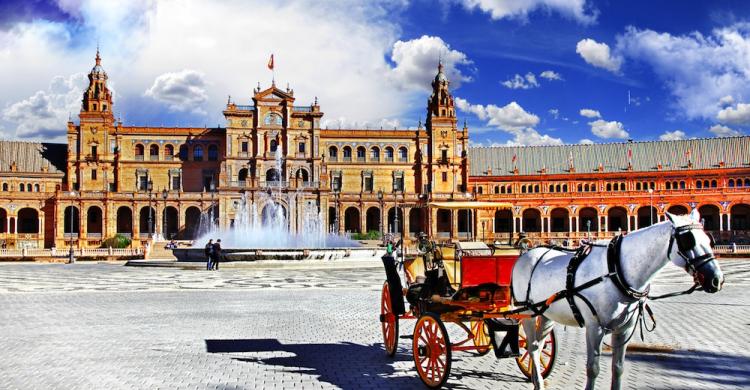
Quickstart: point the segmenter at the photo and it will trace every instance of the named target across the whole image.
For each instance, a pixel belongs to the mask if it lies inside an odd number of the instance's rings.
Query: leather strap
[[[647,296],[650,290],[650,285],[643,291],[636,290],[630,286],[624,278],[621,271],[620,256],[622,241],[622,235],[616,235],[610,242],[607,249],[607,259],[608,271],[612,276],[612,280],[617,287],[624,295],[633,299],[638,300]]]

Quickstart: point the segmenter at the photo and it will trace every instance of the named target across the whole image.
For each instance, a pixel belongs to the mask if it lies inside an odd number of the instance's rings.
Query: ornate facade
[[[707,224],[722,240],[745,235],[750,214],[749,137],[690,141],[694,152],[727,157],[706,163],[677,167],[665,161],[612,167],[603,151],[632,149],[645,155],[684,148],[680,141],[672,142],[516,148],[469,148],[468,127],[458,128],[450,84],[440,65],[432,84],[425,125],[415,130],[321,129],[322,110],[316,99],[311,105],[297,105],[293,90],[257,86],[246,105],[228,101],[224,112],[227,126],[214,128],[127,127],[114,118],[112,95],[107,86],[108,77],[98,53],[84,94],[78,123],[67,123],[67,145],[0,141],[0,184],[4,196],[0,201],[0,239],[7,247],[99,247],[105,239],[120,234],[130,237],[136,247],[155,237],[194,239],[201,219],[213,214],[216,223],[228,228],[235,224],[243,197],[262,211],[270,198],[284,207],[291,231],[299,230],[304,221],[299,210],[315,206],[323,215],[330,230],[339,232],[404,231],[412,239],[422,230],[443,241],[469,237],[504,240],[522,231],[538,241],[579,239],[585,235],[605,237],[616,231],[634,229],[652,221],[642,210],[653,203],[653,221],[663,218],[665,211],[682,212],[698,206]],[[515,208],[495,213],[427,209],[427,202],[471,199],[513,201]],[[661,149],[639,150],[645,144],[661,145]]]

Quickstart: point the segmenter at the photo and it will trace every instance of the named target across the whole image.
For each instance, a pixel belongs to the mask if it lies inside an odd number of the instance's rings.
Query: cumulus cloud
[[[661,135],[659,136],[659,140],[664,141],[669,141],[682,140],[686,139],[686,135],[683,131],[679,130],[676,130],[672,131],[667,131]]]
[[[407,41],[398,41],[393,44],[391,59],[396,65],[392,70],[391,76],[396,85],[409,89],[416,89],[422,91],[430,88],[430,84],[436,74],[438,58],[441,58],[444,68],[444,72],[454,88],[458,88],[462,82],[470,81],[471,77],[461,72],[459,66],[472,63],[464,53],[453,49],[439,37],[425,35],[419,38]]]
[[[512,78],[501,83],[501,84],[507,88],[514,89],[527,89],[539,87],[539,84],[534,74],[530,72],[523,76],[517,74]]]
[[[623,60],[619,55],[614,55],[612,54],[609,46],[605,43],[599,43],[592,39],[586,38],[578,42],[576,46],[576,52],[588,63],[596,67],[602,68],[614,73],[619,73]]]
[[[750,125],[750,104],[744,103],[739,103],[734,107],[730,106],[720,110],[717,115],[716,119],[722,123],[726,123],[738,125]]]
[[[193,70],[183,70],[179,72],[168,72],[157,77],[151,87],[145,91],[144,95],[151,97],[156,100],[167,104],[170,110],[179,111],[190,111],[203,112],[202,105],[207,101],[208,97],[205,89],[206,85],[203,74]]]
[[[540,73],[540,77],[544,78],[551,81],[556,80],[563,80],[562,76],[558,73],[551,70],[547,70]]]
[[[558,138],[554,138],[547,135],[543,135],[533,128],[540,122],[539,117],[534,114],[528,112],[516,102],[514,101],[502,107],[491,104],[487,105],[473,104],[462,98],[456,98],[455,101],[457,107],[462,111],[473,114],[481,120],[486,121],[488,126],[494,127],[510,134],[514,137],[506,143],[509,145],[551,145],[562,144],[562,140]]]
[[[579,111],[580,115],[589,118],[601,118],[601,115],[599,111],[585,108],[586,109],[582,109]]]
[[[718,137],[727,137],[738,136],[742,135],[742,132],[722,125],[717,124],[709,128],[709,131]]]
[[[161,124],[163,120],[198,126],[223,122],[221,111],[229,94],[239,104],[250,103],[253,89],[260,80],[262,88],[270,87],[271,73],[266,67],[269,55],[274,52],[276,63],[276,84],[283,87],[289,82],[299,105],[310,104],[317,95],[327,118],[346,118],[350,122],[378,124],[384,118],[402,118],[415,107],[422,107],[437,65],[437,57],[442,54],[447,74],[455,87],[471,78],[458,69],[471,63],[465,54],[451,48],[438,37],[422,37],[412,40],[398,40],[400,29],[394,16],[405,6],[402,2],[358,2],[301,0],[296,2],[239,1],[139,1],[111,3],[92,0],[65,1],[66,12],[74,17],[74,22],[36,20],[16,23],[0,32],[0,73],[14,77],[0,77],[0,107],[9,107],[47,89],[53,76],[86,72],[92,67],[97,37],[101,42],[103,65],[109,76],[110,86],[118,91],[113,110],[127,114],[126,123]],[[185,66],[203,73],[205,100],[201,105],[204,112],[153,110],[155,97],[144,95],[161,75],[178,71]],[[3,114],[0,127],[7,129],[18,127]],[[21,105],[7,113],[8,118],[20,118]],[[56,128],[65,127],[68,110],[63,110],[62,120],[55,123]],[[193,93],[187,103],[199,101],[202,95]],[[76,87],[75,92],[78,106],[83,87]],[[164,101],[169,106],[182,107],[178,101]],[[39,96],[34,102],[39,107],[45,106]]]
[[[14,136],[22,138],[32,137],[52,139],[65,136],[67,129],[66,124],[69,116],[79,114],[83,92],[88,83],[84,74],[75,74],[68,77],[55,76],[47,89],[37,91],[33,95],[8,105],[2,112],[2,118],[15,126],[16,130]]]
[[[729,102],[728,97],[750,96],[750,28],[750,24],[738,23],[730,26],[715,29],[708,35],[697,32],[681,35],[677,35],[630,27],[617,40],[616,49],[620,54],[649,65],[676,99],[676,105],[685,116],[690,119],[698,118],[713,119],[721,108]]]
[[[593,134],[600,138],[609,138],[624,139],[629,137],[629,133],[623,128],[623,123],[616,121],[608,121],[601,119],[597,120],[589,123],[591,130]]]
[[[719,100],[719,104],[721,107],[728,106],[734,104],[735,101],[733,97],[734,96],[728,95],[723,97]]]
[[[589,145],[594,143],[595,142],[589,139],[585,138],[580,140],[579,139],[579,144]]]
[[[543,10],[549,12],[557,12],[565,17],[573,19],[582,24],[590,24],[595,22],[599,13],[588,5],[586,0],[539,0],[517,1],[491,0],[454,0],[462,4],[466,9],[470,10],[479,9],[484,12],[489,13],[492,19],[496,20],[505,19],[514,19],[527,20],[529,14],[538,10]]]

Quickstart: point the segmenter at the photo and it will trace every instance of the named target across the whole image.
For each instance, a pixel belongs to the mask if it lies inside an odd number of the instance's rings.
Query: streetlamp
[[[166,213],[168,191],[165,187],[162,192],[162,197],[164,201],[163,216],[163,233],[165,241],[167,239],[168,231]]]
[[[382,189],[379,189],[377,193],[377,197],[380,207],[380,231],[384,238],[383,225],[383,201],[384,195]]]
[[[153,190],[153,182],[149,177],[149,181],[147,183],[148,199],[149,201],[148,206],[149,204],[149,209],[148,228],[149,238],[153,239],[153,210],[151,204],[152,204]]]
[[[71,190],[70,194],[71,198],[70,215],[70,233],[69,250],[68,263],[75,263],[75,259],[73,245],[74,218],[73,218],[75,207],[74,209],[75,192]]]
[[[394,181],[393,189],[394,199],[394,221],[393,232],[394,234],[398,232],[399,226],[398,212],[397,197],[397,186],[395,180]]]
[[[485,225],[486,221],[483,220],[481,223],[482,227],[482,241],[483,241],[487,240],[485,238]]]
[[[335,202],[335,215],[334,222],[335,234],[338,235],[340,231],[339,220],[339,197],[340,195],[339,188],[335,187],[335,182],[334,185],[334,193],[333,191]]]
[[[649,207],[650,215],[650,225],[653,225],[653,192],[654,192],[652,188],[649,188],[648,191],[650,198],[650,209]]]

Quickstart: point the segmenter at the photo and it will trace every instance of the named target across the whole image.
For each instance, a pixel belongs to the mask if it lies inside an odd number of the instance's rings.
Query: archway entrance
[[[132,216],[132,211],[130,207],[122,206],[118,208],[116,215],[116,221],[117,225],[116,232],[126,237],[131,238],[133,229]]]
[[[361,232],[360,227],[360,213],[357,208],[352,206],[346,209],[344,219],[345,219],[345,223],[344,227],[346,232],[359,233]]]
[[[613,232],[620,231],[627,231],[627,212],[624,208],[620,207],[614,207],[608,210],[608,229]]]
[[[87,211],[87,223],[86,228],[87,232],[87,236],[93,238],[102,236],[102,210],[97,206],[90,206]]]
[[[379,233],[381,229],[380,223],[381,219],[380,218],[380,209],[377,207],[371,207],[367,209],[366,216],[366,232],[370,232],[374,231]]]

